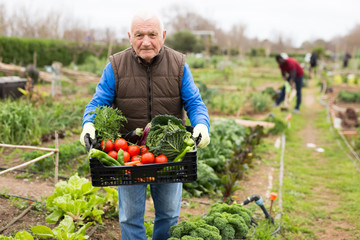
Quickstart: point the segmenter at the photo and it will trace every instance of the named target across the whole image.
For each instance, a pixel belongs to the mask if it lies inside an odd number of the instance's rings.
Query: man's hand
[[[95,128],[93,124],[94,123],[87,122],[89,123],[85,123],[84,127],[83,125],[83,130],[80,137],[80,141],[82,145],[86,147],[87,151],[91,150],[90,149],[90,145],[93,144],[93,147],[97,142],[95,132]]]
[[[203,148],[207,146],[210,142],[210,139],[207,126],[203,124],[198,124],[194,127],[193,132],[193,136],[195,139],[199,137],[202,138],[197,146],[199,148]]]

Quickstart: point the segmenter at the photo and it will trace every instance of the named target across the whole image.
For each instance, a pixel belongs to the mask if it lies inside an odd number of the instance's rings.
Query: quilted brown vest
[[[151,64],[146,64],[141,58],[137,56],[133,48],[129,48],[123,51],[110,56],[110,60],[114,74],[116,91],[114,103],[114,107],[119,108],[128,121],[121,130],[122,133],[126,133],[140,127],[144,128],[149,121],[155,116],[161,114],[167,114],[175,116],[183,120],[183,124],[185,124],[185,116],[181,96],[181,87],[185,61],[184,55],[163,45],[158,55],[153,60]]]

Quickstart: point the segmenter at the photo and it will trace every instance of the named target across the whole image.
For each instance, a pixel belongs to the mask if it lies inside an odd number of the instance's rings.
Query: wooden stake
[[[49,151],[56,152],[60,151],[57,149],[50,148],[36,147],[32,146],[16,145],[4,144],[0,144],[0,147],[17,148],[27,149],[36,150]]]
[[[23,211],[20,215],[15,218],[9,223],[4,227],[0,229],[0,233],[1,233],[13,224],[18,220],[21,218],[31,210],[32,206],[31,204],[30,206]]]
[[[55,147],[57,150],[56,154],[55,155],[55,177],[54,181],[55,185],[57,184],[58,180],[58,172],[59,156],[59,148],[58,133],[59,132],[55,131]]]
[[[53,155],[56,152],[52,151],[54,152],[51,152],[37,158],[23,164],[10,168],[7,169],[1,172],[0,171],[0,175],[13,170],[24,167],[31,164],[36,162],[49,156]]]

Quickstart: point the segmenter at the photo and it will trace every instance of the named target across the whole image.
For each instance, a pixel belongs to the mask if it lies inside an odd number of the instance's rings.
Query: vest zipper
[[[151,96],[151,81],[150,68],[148,65],[147,70],[148,86],[148,92],[149,96],[148,94],[149,108],[148,117],[149,123],[152,119],[152,111]]]

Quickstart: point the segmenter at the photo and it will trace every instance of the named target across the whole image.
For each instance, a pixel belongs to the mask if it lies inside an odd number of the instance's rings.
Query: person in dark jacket
[[[349,60],[350,60],[352,56],[347,52],[344,56],[343,61],[343,68],[347,68]]]
[[[310,59],[309,77],[311,80],[312,71],[315,77],[316,74],[316,72],[317,66],[318,56],[316,52],[314,52],[316,51],[312,52]]]
[[[200,96],[199,90],[195,84],[184,55],[163,45],[166,37],[166,32],[159,17],[155,14],[147,12],[142,12],[133,17],[128,35],[131,47],[110,57],[110,61],[105,68],[92,99],[85,109],[83,120],[83,130],[79,140],[85,146],[85,137],[90,135],[90,143],[96,139],[95,130],[93,123],[94,115],[88,114],[98,106],[114,106],[121,110],[128,121],[120,131],[125,133],[138,128],[144,128],[156,115],[165,114],[172,115],[182,119],[185,124],[184,109],[194,127],[193,132],[194,139],[201,135],[201,140],[197,148],[205,148],[210,143],[209,130],[210,125],[208,111]],[[144,217],[147,185],[123,185],[118,187],[119,199],[119,217],[122,239],[126,240],[147,239],[144,224]],[[181,206],[182,183],[171,183],[167,184],[150,184],[151,195],[154,202],[155,212],[153,239],[159,240],[168,239],[170,227],[177,224]]]
[[[282,76],[284,80],[284,81],[288,81],[291,85],[295,85],[296,89],[296,103],[295,107],[293,111],[295,113],[299,113],[299,110],[301,102],[301,90],[303,82],[303,75],[304,73],[302,68],[298,62],[294,59],[289,57],[285,59],[280,55],[276,55],[276,60],[281,71]],[[281,89],[281,93],[279,97],[276,101],[277,106],[284,100],[285,96],[285,86]]]

